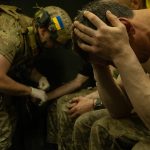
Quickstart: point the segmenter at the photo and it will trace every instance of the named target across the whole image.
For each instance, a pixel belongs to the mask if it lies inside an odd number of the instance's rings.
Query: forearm
[[[124,54],[114,58],[114,62],[118,69],[120,73],[123,83],[124,86],[127,92],[134,109],[147,126],[148,127],[150,128],[150,108],[149,110],[150,104],[150,82],[148,77],[145,73],[141,65],[135,55],[133,51],[134,50],[129,50],[132,48],[129,48]]]
[[[55,99],[64,95],[72,92],[79,88],[79,86],[75,83],[73,82],[75,81],[72,81],[63,85],[48,93],[47,92],[48,97],[48,101],[49,100]]]
[[[42,74],[38,72],[36,68],[34,68],[31,73],[30,77],[32,81],[38,82],[43,75]]]
[[[99,97],[99,95],[98,90],[95,91],[85,96],[86,98],[90,98],[95,99]]]
[[[98,91],[101,99],[103,103],[113,117],[123,117],[129,115],[131,108],[127,101],[126,97],[119,87],[116,85],[112,77],[108,68],[106,67],[100,67],[96,65],[93,65],[94,73],[96,79]]]
[[[21,95],[30,95],[31,91],[31,87],[21,84],[15,81],[9,77],[5,75],[3,76],[2,74],[0,77],[0,92],[6,93],[12,95],[20,96]]]

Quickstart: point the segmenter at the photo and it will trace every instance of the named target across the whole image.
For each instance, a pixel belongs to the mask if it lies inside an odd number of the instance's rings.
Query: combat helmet
[[[55,6],[47,6],[49,7],[41,8],[36,12],[35,17],[35,23],[37,27],[47,26],[51,34],[53,39],[54,39],[60,43],[64,44],[65,43],[70,39],[71,39],[71,28],[72,22],[70,17],[66,11],[59,7]]]

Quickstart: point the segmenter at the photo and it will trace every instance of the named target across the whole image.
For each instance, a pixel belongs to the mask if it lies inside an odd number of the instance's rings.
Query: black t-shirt
[[[93,87],[95,87],[95,82],[94,78],[93,69],[90,63],[84,62],[83,66],[82,67],[79,72],[80,74],[88,77],[88,80],[83,84],[82,88]]]
[[[64,46],[60,46],[56,48],[47,49],[43,49],[43,50],[39,56],[37,58],[35,62],[35,65],[38,71],[47,77],[47,78],[51,85],[51,90],[52,90],[67,82],[71,81],[76,75],[81,67],[82,63],[81,59],[78,55],[74,54],[72,50],[71,49],[71,45],[72,44],[68,43]]]

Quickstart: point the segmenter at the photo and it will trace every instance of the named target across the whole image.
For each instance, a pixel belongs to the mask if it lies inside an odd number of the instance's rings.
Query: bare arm
[[[35,67],[32,71],[31,76],[30,77],[32,81],[38,82],[43,75],[38,71],[37,70]]]
[[[19,83],[15,81],[8,76],[7,77],[7,73],[9,69],[11,64],[9,62],[4,56],[0,55],[0,91],[11,95],[30,95],[31,91],[31,87],[29,87],[25,85]]]
[[[97,26],[97,30],[95,30],[84,27],[84,30],[86,34],[86,40],[84,40],[85,38],[85,34],[83,34],[77,30],[76,34],[83,40],[89,44],[90,45],[84,44],[86,43],[82,44],[79,43],[80,48],[81,48],[86,51],[89,52],[96,54],[100,58],[108,59],[112,59],[118,69],[122,79],[124,87],[136,112],[143,121],[148,128],[150,129],[150,82],[149,78],[145,73],[142,67],[134,53],[133,50],[130,45],[128,36],[127,31],[124,25],[120,22],[118,18],[109,12],[106,13],[107,19],[109,20],[113,27],[108,26],[101,20],[98,17],[91,13],[87,12],[86,14],[88,19],[93,21],[94,23],[93,24]],[[96,74],[100,77],[101,77],[101,72],[96,69]],[[82,26],[78,26],[82,32]],[[101,78],[98,79],[99,82]],[[96,38],[94,35],[96,35],[97,34]],[[90,36],[93,35],[93,37]],[[100,87],[99,90],[101,90]]]
[[[54,99],[64,95],[72,92],[76,90],[82,86],[82,84],[86,82],[88,78],[88,77],[85,76],[80,74],[77,74],[76,78],[69,82],[59,87],[52,91],[47,94],[48,96],[48,100]]]
[[[98,91],[97,90],[85,96],[87,98],[95,99],[99,97]]]
[[[149,78],[144,71],[141,65],[137,59],[131,48],[129,46],[128,51],[127,51],[119,57],[115,57],[114,60],[115,63],[118,68],[119,71],[125,88],[129,96],[134,109],[143,121],[147,126],[150,130],[150,82]],[[127,61],[124,60],[129,60]]]
[[[108,68],[106,67],[102,67],[97,65],[93,65],[94,73],[96,80],[97,86],[101,100],[112,116],[117,118],[119,117],[123,117],[129,115],[131,111],[131,108],[128,102],[127,98],[122,91],[116,84],[113,79]]]

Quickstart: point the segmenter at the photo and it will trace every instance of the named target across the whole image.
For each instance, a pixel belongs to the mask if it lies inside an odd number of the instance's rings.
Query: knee
[[[89,118],[88,113],[86,113],[77,118],[77,120],[75,122],[74,126],[74,130],[82,130],[88,127],[89,127],[90,122],[89,124]]]
[[[64,98],[63,97],[57,100],[57,111],[61,113],[65,112],[65,114],[68,109],[67,106],[68,105],[68,101]]]
[[[77,119],[75,122],[74,127],[75,129],[84,128],[81,126],[85,126],[83,125],[84,123],[82,116],[81,116],[78,118]]]
[[[92,127],[91,128],[91,133],[96,133],[100,132],[104,130],[108,130],[110,123],[110,118],[108,117],[104,117],[100,119],[93,123]]]
[[[60,98],[57,100],[57,108],[61,108],[61,107],[64,103],[64,99]]]
[[[91,128],[91,135],[94,134],[95,136],[95,132],[97,134],[100,129],[101,131],[102,125],[101,124],[101,120],[97,120],[99,121],[94,122]]]

